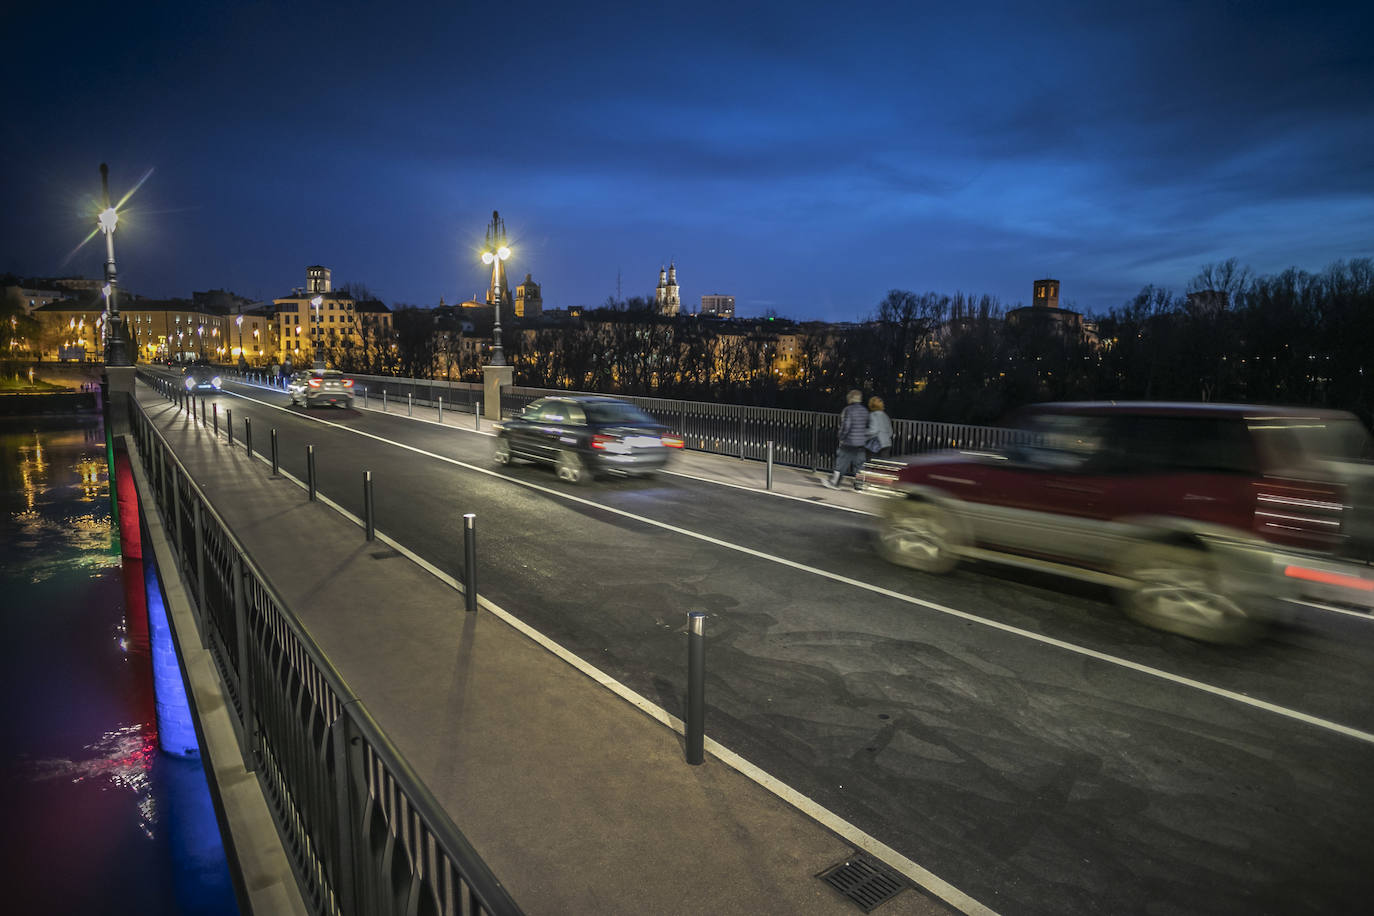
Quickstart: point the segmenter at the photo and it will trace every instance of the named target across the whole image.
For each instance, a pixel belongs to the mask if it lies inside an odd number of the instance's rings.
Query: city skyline
[[[685,311],[710,293],[735,296],[738,314],[844,321],[866,318],[890,288],[996,295],[1007,308],[1028,303],[1034,279],[1059,278],[1065,307],[1101,314],[1153,283],[1179,292],[1204,265],[1232,258],[1261,274],[1369,256],[1374,235],[1371,57],[1361,43],[1372,18],[1361,4],[1211,6],[1180,4],[1124,13],[1079,3],[999,4],[964,12],[877,3],[861,17],[833,17],[806,3],[750,7],[598,4],[596,16],[535,2],[512,8],[493,55],[479,16],[355,5],[122,11],[96,29],[78,30],[46,9],[8,14],[23,43],[0,64],[14,96],[4,155],[13,204],[0,240],[0,272],[99,276],[98,245],[72,252],[93,226],[99,162],[108,161],[116,198],[148,176],[122,214],[117,243],[122,285],[155,297],[221,287],[260,301],[298,287],[304,264],[330,265],[337,283],[362,282],[390,305],[463,301],[484,290],[490,273],[477,256],[489,212],[500,209],[511,234],[510,276],[534,275],[550,308],[599,305],[612,295],[652,297],[660,266],[676,263]]]

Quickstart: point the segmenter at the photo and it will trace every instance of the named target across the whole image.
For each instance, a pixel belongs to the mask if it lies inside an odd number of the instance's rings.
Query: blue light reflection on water
[[[7,700],[4,767],[0,780],[4,812],[3,899],[8,912],[186,914],[225,916],[239,912],[201,762],[158,752],[146,622],[126,617],[125,575],[136,575],[142,589],[142,569],[123,570],[111,527],[103,429],[97,424],[75,425],[33,428],[0,420],[0,607],[7,637],[0,660]]]

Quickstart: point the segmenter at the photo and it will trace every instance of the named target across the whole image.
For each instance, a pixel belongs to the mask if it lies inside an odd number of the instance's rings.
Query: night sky
[[[116,197],[150,175],[125,207],[116,240],[121,285],[149,296],[179,296],[219,287],[264,300],[304,285],[307,264],[330,266],[336,283],[362,282],[391,306],[459,301],[483,290],[488,276],[476,253],[492,209],[500,209],[512,239],[511,277],[541,282],[547,307],[600,304],[614,294],[651,296],[660,266],[676,260],[684,305],[694,310],[702,293],[734,294],[740,314],[859,321],[893,288],[995,294],[1008,307],[1029,301],[1033,279],[1058,277],[1065,306],[1101,314],[1151,283],[1181,292],[1203,265],[1233,257],[1259,274],[1374,255],[1374,9],[1370,3],[827,3],[510,3],[499,4],[199,3],[9,4],[3,16],[3,220],[0,269],[30,276],[99,275],[104,254],[98,240],[71,254],[93,226],[101,161],[109,162]]]

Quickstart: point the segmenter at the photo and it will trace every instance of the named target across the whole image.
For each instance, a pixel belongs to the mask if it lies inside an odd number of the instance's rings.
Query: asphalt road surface
[[[286,394],[230,382],[211,402],[233,412],[238,437],[249,418],[259,452],[277,428],[282,469],[304,480],[306,444],[315,445],[320,492],[362,516],[362,470],[373,471],[377,528],[447,573],[461,576],[463,513],[477,513],[480,593],[680,718],[686,679],[681,634],[688,610],[708,612],[708,735],[997,911],[1006,914],[1127,913],[1366,913],[1374,899],[1374,620],[1310,611],[1254,646],[1224,649],[1141,628],[1120,616],[1106,591],[1038,575],[973,564],[940,578],[887,565],[873,551],[871,517],[679,475],[569,485],[541,465],[494,466],[489,435],[407,419],[403,405],[390,411],[292,408]]]

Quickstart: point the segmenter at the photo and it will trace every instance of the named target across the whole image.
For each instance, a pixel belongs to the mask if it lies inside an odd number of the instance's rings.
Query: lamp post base
[[[484,394],[483,399],[483,415],[489,419],[496,420],[501,419],[501,386],[511,386],[513,382],[513,367],[508,365],[485,365],[483,369]]]

